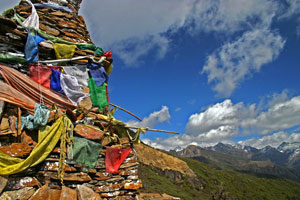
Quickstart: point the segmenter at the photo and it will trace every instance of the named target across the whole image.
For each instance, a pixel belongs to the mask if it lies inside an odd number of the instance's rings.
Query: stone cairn
[[[58,175],[60,156],[60,147],[58,143],[53,150],[44,161],[37,165],[19,173],[6,176],[0,176],[0,200],[9,199],[40,199],[51,199],[55,200],[76,199],[82,200],[89,199],[136,199],[138,194],[138,189],[142,187],[141,181],[138,177],[138,162],[134,149],[121,165],[118,173],[114,174],[107,173],[105,167],[105,161],[106,149],[101,150],[95,168],[91,169],[84,165],[76,164],[74,161],[66,159],[65,162],[63,183],[62,185]],[[86,43],[93,44],[83,18],[77,14],[82,0],[53,0],[51,1],[31,0],[32,3],[51,3],[69,8],[72,12],[50,8],[36,7],[36,10],[39,17],[39,26],[40,30],[50,36],[70,42],[75,43]],[[37,141],[37,131],[33,131],[23,130],[21,137],[16,137],[17,130],[13,125],[18,114],[17,107],[12,104],[1,101],[0,146],[0,151],[11,156],[25,159],[29,156]],[[0,30],[0,54],[6,55],[8,53],[15,55],[20,55],[24,54],[24,50],[27,39],[27,32],[23,26],[16,20],[15,16],[17,15],[25,19],[31,15],[31,6],[27,1],[23,0],[12,9],[6,10],[0,18],[1,23]],[[76,123],[74,130],[74,135],[91,139],[100,143],[104,146],[123,148],[133,147],[130,137],[122,137],[118,140],[110,139],[105,135],[101,138],[96,136],[102,134],[109,129],[109,123],[105,122],[98,124],[90,123],[93,118],[85,118],[81,116],[78,117],[78,113],[72,111],[67,115],[75,117],[75,121],[79,119],[88,123],[80,124],[83,127],[90,122],[88,133]],[[55,60],[56,56],[53,48],[48,41],[39,44],[39,60]],[[28,74],[28,64],[22,60],[10,59],[5,59],[1,57],[0,62],[7,66],[16,69],[24,74]],[[90,50],[76,48],[75,52],[73,57],[84,56],[93,56],[94,60],[98,61],[103,57]],[[69,61],[67,65],[86,64],[90,61],[87,57],[79,60]],[[102,61],[102,65],[107,68],[112,64],[112,58],[107,58]],[[105,109],[101,114],[106,115],[109,109]]]

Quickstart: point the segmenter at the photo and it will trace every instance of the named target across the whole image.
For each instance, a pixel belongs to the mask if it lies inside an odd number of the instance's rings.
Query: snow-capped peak
[[[175,150],[173,151],[178,152],[182,150],[182,147],[178,146],[173,149]]]
[[[283,142],[282,144],[277,147],[277,151],[278,150],[283,153],[290,153],[296,151],[294,150],[300,149],[300,142],[294,142],[290,143],[286,142]]]

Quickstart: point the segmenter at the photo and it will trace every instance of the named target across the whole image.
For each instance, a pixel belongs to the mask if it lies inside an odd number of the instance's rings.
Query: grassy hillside
[[[190,159],[183,159],[196,174],[201,183],[202,184],[196,183],[189,179],[185,178],[180,182],[169,179],[165,176],[164,176],[162,171],[156,168],[145,165],[141,165],[140,172],[140,177],[142,178],[144,186],[144,191],[150,192],[167,193],[171,195],[180,197],[187,200],[214,199],[226,199],[259,199],[270,199],[274,200],[281,199],[300,199],[300,184],[289,180],[274,178],[263,178],[252,175],[240,173],[232,170],[222,169],[224,170],[218,170],[208,166],[198,161]]]

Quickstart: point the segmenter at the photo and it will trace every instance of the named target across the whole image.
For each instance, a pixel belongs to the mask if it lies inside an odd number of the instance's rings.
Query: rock
[[[60,199],[58,200],[77,200],[77,194],[76,190],[74,190],[64,186],[62,186],[61,194],[60,195]]]
[[[41,185],[37,179],[32,177],[27,176],[25,177],[10,177],[8,178],[8,182],[6,188],[6,190],[16,190],[21,189],[27,187],[32,187]]]
[[[11,28],[12,29],[13,29],[17,28],[17,24],[12,20],[8,18],[1,16],[0,15],[0,20],[1,26],[5,25]]]
[[[12,32],[19,36],[23,39],[27,38],[27,34],[22,31],[18,30],[19,29],[14,29]]]
[[[33,188],[20,197],[20,200],[27,200],[35,193],[36,189]]]
[[[9,146],[0,146],[0,151],[4,153],[13,157],[19,157],[21,158],[29,155],[32,149],[31,148],[28,144],[22,143],[13,143]]]
[[[8,32],[11,32],[13,29],[9,26],[5,25],[1,25],[0,28],[0,34],[4,34]]]
[[[94,188],[95,192],[101,193],[104,192],[111,192],[118,191],[125,185],[121,183],[119,184],[110,183],[112,184],[106,185],[108,184],[101,186],[99,186]]]
[[[59,200],[61,195],[61,190],[57,189],[49,189],[48,192],[48,199],[51,200]]]
[[[51,112],[50,110],[49,119],[48,117],[48,122],[54,121],[63,115],[65,114],[60,110],[52,110]],[[53,47],[51,43],[52,49]]]
[[[137,175],[138,174],[138,170],[135,168],[131,169],[119,170],[119,174],[122,176]]]
[[[58,171],[59,166],[59,162],[45,162],[45,164],[42,169],[46,171]],[[65,171],[76,171],[76,168],[73,167],[67,164],[65,164],[64,172]]]
[[[40,46],[48,49],[54,49],[52,43],[48,41],[43,41],[39,43]]]
[[[78,39],[85,40],[85,37],[82,36],[78,34],[69,32],[64,32],[64,33],[66,36]]]
[[[84,36],[87,41],[90,41],[90,37],[86,30],[83,28],[82,27],[78,27],[76,30],[76,31]]]
[[[119,195],[120,195],[121,192],[119,191],[114,191],[116,192],[103,193],[99,194],[101,195],[101,197],[107,198],[111,197],[115,197]]]
[[[29,5],[27,6],[15,6],[15,8],[14,9],[18,12],[22,12],[20,11],[27,12],[31,12],[31,6]]]
[[[57,22],[55,18],[53,17],[48,17],[44,15],[40,15],[40,22],[44,23],[42,24],[47,24],[47,22],[53,24],[54,26]]]
[[[85,52],[90,55],[96,55],[94,51],[90,50],[82,50]]]
[[[74,42],[75,39],[71,39],[71,38],[66,36],[62,36],[62,40],[63,39],[67,41]]]
[[[78,200],[101,200],[101,199],[100,195],[93,191],[92,189],[82,185],[77,185],[77,188],[76,188],[78,196]]]
[[[45,185],[38,189],[29,200],[48,200],[49,192],[48,194],[49,187],[48,189],[48,184],[45,184]]]
[[[92,98],[88,97],[86,98],[80,102],[79,103],[79,107],[84,109],[85,110],[90,110],[92,108],[92,104],[91,99]]]
[[[75,53],[76,55],[85,56],[88,54],[84,51],[82,50],[76,50]]]
[[[74,23],[66,21],[59,21],[58,24],[59,27],[62,28],[69,28],[77,30],[75,29],[77,29],[77,25]]]
[[[24,12],[22,11],[18,13],[20,14],[19,15],[24,18],[26,18],[30,16],[32,14],[28,12]]]
[[[142,184],[141,180],[135,181],[131,181],[131,182],[127,180],[124,186],[124,189],[133,190],[137,190],[141,188],[142,188]]]
[[[31,187],[27,187],[19,190],[11,191],[4,192],[0,197],[0,200],[12,200],[19,199],[17,200],[22,199],[27,200],[32,194],[35,190],[35,189]],[[29,197],[27,199],[23,198],[25,197]]]
[[[73,18],[74,17],[70,14],[66,12],[63,12],[59,10],[58,11],[52,12],[51,11],[50,15],[53,15],[61,17]]]
[[[21,137],[21,143],[24,143],[30,145],[36,146],[37,142],[33,141],[32,137],[30,137],[29,134],[28,136],[26,131],[28,130],[24,130],[23,132],[22,130]]]
[[[8,179],[2,176],[0,176],[0,194],[1,194],[3,190],[6,186],[8,182]]]
[[[0,130],[5,130],[10,129],[9,119],[6,117],[2,117],[1,123],[0,126]]]
[[[64,176],[64,181],[68,181],[81,182],[88,182],[92,180],[90,176],[87,174],[83,172],[78,172],[80,173],[65,173]],[[57,177],[57,172],[43,171],[42,171],[37,172],[41,175],[45,176],[43,177],[48,177],[54,180],[59,180],[58,175]]]
[[[41,23],[40,24],[40,29],[50,35],[56,36],[60,35],[60,31],[59,31],[56,29],[50,27]]]
[[[90,125],[79,124],[74,128],[74,132],[78,135],[87,139],[94,140],[99,140],[103,138],[104,134],[105,133],[98,128],[98,127]]]
[[[123,144],[129,144],[130,142],[129,138],[127,137],[122,137],[124,138],[120,138],[120,143]]]
[[[129,162],[127,163],[123,163],[120,167],[120,169],[127,168],[131,167],[139,165],[138,164],[138,162],[132,162],[134,163]]]
[[[23,39],[19,36],[15,34],[11,33],[6,33],[6,34],[10,39],[15,40],[21,40]]]

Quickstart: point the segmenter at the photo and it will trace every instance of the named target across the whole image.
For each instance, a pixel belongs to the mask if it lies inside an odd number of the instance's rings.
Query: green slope
[[[140,177],[143,181],[144,187],[143,191],[150,192],[165,193],[188,200],[212,199],[213,195],[217,199],[236,199],[259,199],[270,199],[274,200],[287,199],[300,199],[300,184],[289,180],[276,178],[262,178],[247,174],[241,173],[231,170],[224,169],[220,170],[215,169],[195,160],[185,158],[182,160],[186,161],[189,166],[196,174],[201,183],[203,188],[201,190],[201,184],[197,183],[192,180],[184,179],[180,182],[173,181],[164,176],[162,171],[145,165],[141,165],[140,170]]]

